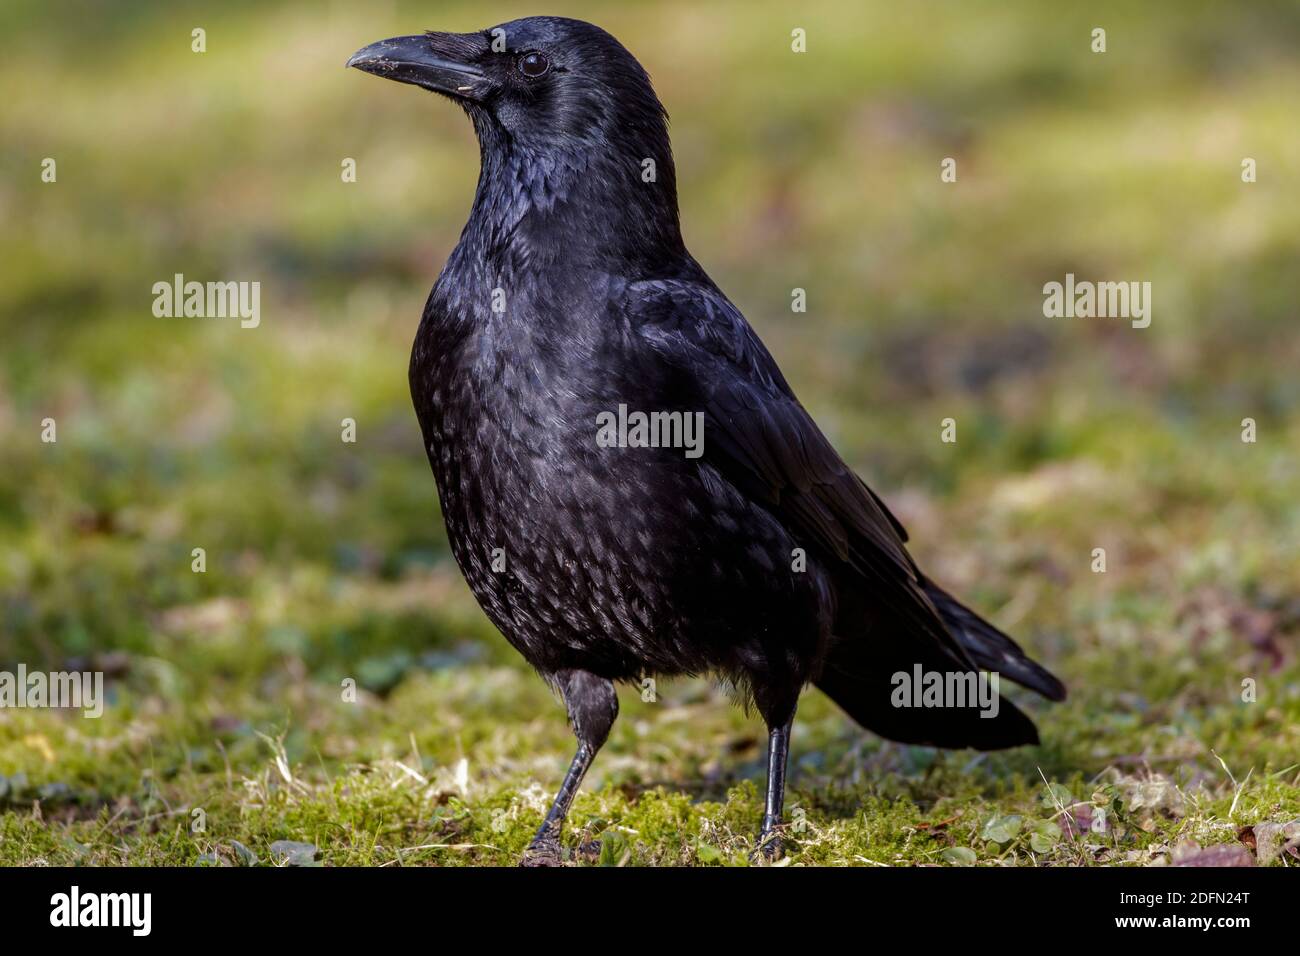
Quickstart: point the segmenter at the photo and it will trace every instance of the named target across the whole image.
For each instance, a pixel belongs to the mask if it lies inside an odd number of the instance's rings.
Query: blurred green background
[[[964,846],[982,862],[1157,862],[1253,822],[1300,817],[1295,762],[1300,751],[1300,420],[1299,8],[1296,4],[879,2],[466,3],[6,2],[0,10],[7,55],[0,61],[0,667],[94,667],[109,672],[112,706],[98,722],[47,712],[0,710],[0,862],[248,862],[231,841],[266,863],[277,838],[312,842],[326,863],[509,862],[525,843],[572,750],[560,708],[478,611],[449,555],[406,386],[407,355],[425,297],[464,224],[477,178],[478,151],[465,116],[446,101],[342,68],[350,52],[375,39],[427,29],[471,30],[539,12],[588,18],[618,36],[648,69],[671,115],[686,243],[756,327],[833,443],[908,524],[920,564],[1011,632],[1071,685],[1070,703],[1034,709],[1044,746],[980,758],[881,744],[810,693],[795,731],[791,805],[807,813],[795,862],[966,862]],[[602,839],[601,862],[723,862],[744,858],[762,760],[759,728],[705,681],[665,683],[655,704],[624,693],[624,716],[575,810],[574,826]],[[1152,281],[1153,322],[1043,318],[1043,283],[1079,279]],[[154,282],[186,279],[261,281],[261,324],[152,316]],[[1124,822],[1098,849],[1060,832],[1055,800],[1042,802],[1040,772],[1084,804],[1109,780]],[[1010,813],[1056,838],[988,840],[987,824]],[[1184,799],[1149,814],[1153,784]],[[357,705],[339,700],[346,677],[361,686]],[[939,181],[944,157],[957,159],[957,183]],[[808,312],[790,312],[793,288],[807,289]],[[1241,182],[1242,158],[1257,160],[1258,182]],[[938,440],[947,417],[958,421],[957,444]],[[807,30],[807,53],[791,53],[792,29]],[[344,417],[357,420],[357,443],[340,442]],[[207,573],[190,572],[194,547],[206,549]],[[1090,52],[1096,26],[1107,29],[1107,53]],[[1091,572],[1093,548],[1106,548],[1107,573]],[[193,28],[206,30],[207,53],[190,52]],[[57,443],[41,442],[43,418],[57,420]],[[1258,442],[1240,441],[1245,417],[1257,420]],[[57,183],[41,182],[44,158],[57,160]],[[1242,703],[1242,680],[1257,681],[1258,701]],[[357,182],[341,181],[343,159],[356,159]]]

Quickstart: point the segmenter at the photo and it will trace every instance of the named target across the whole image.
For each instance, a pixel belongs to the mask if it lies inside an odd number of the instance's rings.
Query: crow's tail
[[[1054,701],[1065,700],[1067,690],[1060,680],[1027,656],[1015,641],[930,581],[925,581],[925,591],[949,630],[958,640],[974,662],[983,670],[997,673]]]
[[[919,676],[938,674],[945,678],[978,679],[978,666],[972,653],[960,660],[948,647],[917,629],[915,623],[869,597],[865,588],[841,592],[836,632],[814,684],[860,725],[890,740],[941,747],[993,750],[1040,742],[1032,721],[1007,698],[997,694],[995,707],[977,706],[967,692],[966,704],[955,706],[918,700],[913,691]],[[968,645],[961,640],[961,651]]]
[[[869,597],[865,588],[841,590],[836,631],[815,684],[858,723],[885,738],[902,742],[952,748],[998,749],[1039,742],[1033,722],[1008,699],[998,694],[995,707],[977,706],[968,698],[962,706],[935,706],[919,700],[905,689],[916,685],[915,673],[971,678],[987,668],[1057,699],[1065,695],[1061,683],[1026,657],[1014,643],[937,588],[926,591],[967,658],[961,661],[948,647],[918,631],[914,622]],[[963,615],[959,621],[951,620],[958,610]],[[1015,667],[1005,659],[1006,655],[1015,658]]]

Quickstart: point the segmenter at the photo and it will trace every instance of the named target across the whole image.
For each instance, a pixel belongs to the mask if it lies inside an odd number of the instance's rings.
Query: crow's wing
[[[679,280],[652,280],[629,284],[621,306],[634,334],[673,372],[674,393],[691,396],[705,415],[704,462],[783,521],[796,540],[808,542],[828,558],[837,558],[859,575],[872,600],[887,604],[896,615],[950,653],[961,665],[973,669],[975,664],[944,624],[925,591],[925,580],[905,549],[906,533],[880,500],[841,459],[792,392],[770,354],[733,304],[710,284]]]

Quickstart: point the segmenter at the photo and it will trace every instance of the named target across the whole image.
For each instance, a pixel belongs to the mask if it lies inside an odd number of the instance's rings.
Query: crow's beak
[[[479,99],[486,91],[490,82],[478,67],[462,60],[469,51],[464,37],[453,34],[429,34],[397,37],[372,43],[353,54],[346,65],[375,75],[464,99]]]

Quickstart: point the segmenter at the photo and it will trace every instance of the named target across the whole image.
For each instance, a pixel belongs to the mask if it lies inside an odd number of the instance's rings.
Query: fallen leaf
[[[944,820],[933,822],[923,822],[916,825],[915,829],[923,831],[930,830],[938,830],[943,829],[959,819],[960,813]]]
[[[1296,855],[1293,851],[1300,843],[1300,819],[1286,823],[1264,822],[1242,829],[1251,831],[1251,842],[1241,841],[1255,850],[1259,865],[1267,865],[1286,852]]]
[[[1257,843],[1253,828],[1250,825],[1239,828],[1236,834],[1238,840],[1253,851],[1257,849]]]
[[[1191,843],[1191,848],[1180,851],[1177,847],[1171,855],[1171,861],[1174,866],[1185,867],[1249,867],[1255,865],[1255,858],[1245,846],[1233,843],[1227,843],[1200,849]]]

